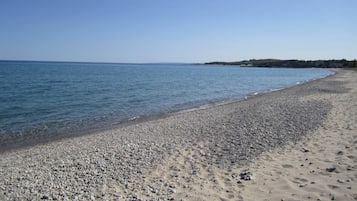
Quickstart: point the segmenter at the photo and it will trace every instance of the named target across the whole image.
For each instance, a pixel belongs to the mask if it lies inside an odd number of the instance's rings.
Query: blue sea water
[[[76,133],[93,129],[104,128],[135,117],[169,112],[186,109],[217,102],[237,100],[243,98],[249,94],[291,86],[297,83],[326,76],[332,73],[330,71],[318,69],[248,68],[233,66],[225,66],[181,64],[129,64],[95,63],[38,62],[12,61],[0,61],[0,146],[4,147],[19,141],[25,142],[32,139],[69,133]]]

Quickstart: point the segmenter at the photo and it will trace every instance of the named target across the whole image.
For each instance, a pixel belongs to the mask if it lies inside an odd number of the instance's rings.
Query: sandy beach
[[[339,70],[335,75],[275,92],[257,95],[241,101],[188,111],[183,111],[114,129],[0,153],[0,200],[194,200],[357,200],[357,131],[357,71]]]

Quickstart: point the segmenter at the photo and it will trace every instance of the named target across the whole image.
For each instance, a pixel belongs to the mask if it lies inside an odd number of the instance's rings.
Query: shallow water
[[[127,64],[42,62],[0,61],[0,146],[20,140],[25,141],[34,137],[54,135],[62,133],[76,133],[98,128],[108,127],[119,122],[141,116],[169,112],[191,108],[211,103],[236,100],[244,97],[249,94],[287,87],[309,80],[330,75],[330,71],[318,69],[248,68],[243,68],[235,66],[226,66],[179,64]]]

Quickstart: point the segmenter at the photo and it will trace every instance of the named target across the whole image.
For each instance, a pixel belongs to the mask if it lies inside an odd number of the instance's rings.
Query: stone
[[[325,171],[330,172],[334,172],[336,170],[336,166],[332,166],[325,169],[327,170]]]
[[[247,180],[245,181],[249,180],[252,180],[252,173],[250,172],[243,172],[239,174],[241,180]]]

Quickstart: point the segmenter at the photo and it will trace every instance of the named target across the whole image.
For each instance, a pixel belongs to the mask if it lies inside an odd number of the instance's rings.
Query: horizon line
[[[140,65],[141,64],[202,64],[199,62],[121,62],[103,61],[65,61],[47,60],[22,60],[4,59],[0,59],[0,62],[34,62],[41,63],[79,63],[98,64],[136,64]]]
[[[46,60],[32,60],[22,59],[18,60],[14,59],[0,59],[0,62],[25,62],[52,63],[78,63],[99,64],[138,64],[136,65],[145,64],[203,64],[215,62],[227,62],[225,63],[233,62],[237,62],[255,60],[288,60],[309,61],[319,61],[340,60],[353,61],[357,60],[356,58],[354,59],[286,59],[268,58],[258,59],[252,58],[254,59],[248,59],[229,61],[220,60],[201,62],[151,62],[124,62],[104,61],[66,61]]]

